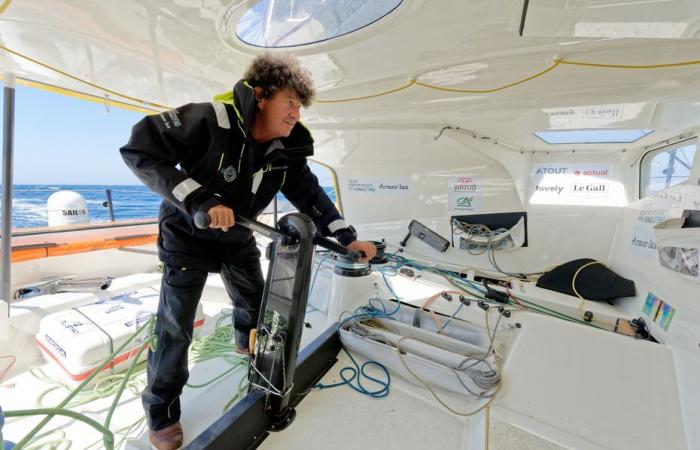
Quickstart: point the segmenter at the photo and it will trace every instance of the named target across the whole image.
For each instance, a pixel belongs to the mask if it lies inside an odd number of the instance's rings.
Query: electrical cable
[[[498,304],[492,300],[485,297],[485,291],[482,285],[465,278],[460,277],[458,273],[425,265],[405,257],[396,255],[389,258],[396,262],[397,267],[407,266],[422,271],[438,275],[446,279],[452,285],[468,294],[478,298],[489,304]],[[595,324],[561,312],[539,304],[533,301],[529,301],[520,297],[516,297],[511,294],[512,306],[525,307],[530,311],[578,324],[584,325],[603,330],[605,329]]]

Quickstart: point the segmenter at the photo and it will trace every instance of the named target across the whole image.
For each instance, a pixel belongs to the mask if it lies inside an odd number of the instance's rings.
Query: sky
[[[130,172],[121,159],[118,149],[129,140],[132,126],[142,118],[143,114],[103,105],[28,87],[17,86],[15,96],[14,162],[13,184],[56,184],[140,185],[140,181]],[[321,173],[312,166],[312,170],[318,174],[322,185],[333,185],[328,174]],[[0,89],[0,99],[2,99],[4,89]],[[0,125],[0,137],[3,130]]]
[[[143,114],[98,104],[23,86],[17,86],[15,97],[14,168],[13,178],[14,184],[104,184],[131,185],[140,183],[122,161],[118,149],[128,141],[132,125],[142,118]]]

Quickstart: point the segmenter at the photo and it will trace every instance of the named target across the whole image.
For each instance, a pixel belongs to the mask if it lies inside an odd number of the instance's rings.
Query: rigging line
[[[565,65],[600,68],[626,69],[633,70],[643,70],[680,67],[695,65],[700,65],[700,60],[681,61],[681,62],[661,64],[645,65],[631,65],[611,64],[593,63],[578,61],[574,61],[563,59],[558,60],[559,63]]]
[[[67,77],[75,81],[82,83],[106,93],[115,95],[132,101],[162,109],[171,109],[170,107],[156,103],[133,97],[91,82],[70,74],[62,70],[25,55],[0,44],[0,49],[33,63]]]
[[[404,90],[418,83],[415,79],[411,80],[405,85],[401,87],[378,93],[365,96],[344,99],[328,100],[316,100],[315,103],[319,103],[323,104],[330,103],[337,103],[369,99],[391,94],[397,92]]]
[[[555,69],[563,60],[555,60],[555,62],[547,68],[535,74],[520,80],[495,88],[488,89],[474,90],[459,89],[442,87],[416,81],[415,84],[426,88],[448,92],[476,94],[493,93],[527,82],[540,77]]]
[[[523,79],[499,87],[488,89],[475,90],[442,87],[414,80],[399,88],[375,94],[361,97],[333,100],[317,100],[316,103],[335,103],[374,98],[400,91],[414,85],[436,90],[448,92],[468,94],[480,94],[493,93],[531,81],[544,75],[555,69],[560,65],[567,65],[585,67],[622,69],[635,70],[652,69],[673,68],[700,65],[700,60],[683,61],[672,63],[648,65],[628,65],[612,64],[592,63],[563,59],[555,59],[553,64],[541,71]]]
[[[0,4],[0,15],[3,14],[10,4],[11,4],[12,0],[4,0],[2,4]]]
[[[700,60],[694,60],[663,64],[645,65],[629,65],[594,63],[561,59],[556,59],[549,67],[535,74],[525,78],[496,88],[477,90],[460,89],[443,87],[420,82],[415,79],[411,80],[403,86],[379,93],[363,96],[343,99],[325,100],[315,100],[321,104],[338,103],[376,98],[404,90],[414,85],[441,91],[468,94],[481,94],[498,92],[527,82],[540,77],[555,69],[560,65],[568,65],[584,67],[621,69],[637,70],[684,67],[694,65],[700,65]],[[132,101],[162,109],[171,109],[171,107],[133,97],[91,82],[70,74],[60,69],[44,63],[0,44],[0,49],[69,78],[97,89]],[[0,6],[0,15],[9,5],[12,0],[5,0]]]

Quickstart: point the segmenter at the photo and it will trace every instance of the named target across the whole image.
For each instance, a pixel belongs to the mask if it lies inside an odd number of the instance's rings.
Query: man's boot
[[[183,443],[183,431],[179,422],[178,422],[157,431],[149,430],[149,438],[152,445],[159,450],[174,450],[180,448]]]

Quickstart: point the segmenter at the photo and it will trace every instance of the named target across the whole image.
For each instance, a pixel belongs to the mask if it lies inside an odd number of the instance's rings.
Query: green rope
[[[248,388],[247,378],[243,376],[239,382],[238,390],[236,394],[227,402],[223,409],[223,412],[227,411],[238,399],[242,397],[243,394]]]
[[[41,408],[26,410],[21,410],[5,411],[5,417],[20,417],[38,415],[48,415],[49,419],[57,415],[67,416],[85,423],[97,430],[103,433],[104,437],[103,442],[107,450],[114,450],[114,435],[109,429],[93,419],[82,414],[72,411],[57,407],[58,408]],[[17,444],[16,449],[19,449],[26,445],[28,440],[26,435],[25,438]]]
[[[121,345],[110,355],[106,358],[102,364],[98,367],[81,383],[62,401],[54,408],[40,408],[35,411],[54,411],[47,413],[46,417],[38,424],[16,445],[15,450],[22,450],[26,445],[54,416],[65,412],[64,407],[87,385],[118,355],[130,344],[130,342],[155,320],[153,315],[146,323],[137,329],[130,339],[128,339]],[[110,433],[113,445],[113,436],[110,431],[107,429],[105,430]],[[9,411],[4,414],[8,416],[14,411]]]
[[[101,444],[110,449],[114,447],[114,435],[108,428],[124,390],[128,388],[136,396],[143,390],[144,382],[135,378],[145,371],[146,363],[138,361],[147,347],[155,348],[156,340],[153,332],[154,316],[149,321],[134,332],[130,338],[116,350],[78,386],[72,390],[70,386],[48,375],[39,368],[31,368],[30,373],[40,380],[55,385],[39,395],[38,402],[43,408],[31,410],[7,411],[5,415],[9,418],[32,414],[46,414],[47,416],[20,441],[15,448],[19,450],[38,450],[48,446],[53,450],[64,444],[66,450],[71,446],[71,441],[66,439],[63,431],[61,438],[48,443],[36,444],[39,440],[60,430],[37,434],[55,414],[73,416],[88,423],[103,433],[103,439],[92,444],[88,448]],[[194,339],[190,351],[190,359],[193,364],[217,358],[222,358],[233,366],[205,383],[198,385],[186,384],[192,388],[201,388],[218,381],[236,370],[246,366],[248,362],[246,358],[236,356],[232,343],[234,334],[232,325],[221,326],[224,320],[231,317],[231,310],[225,312],[217,319],[215,331],[207,336]],[[84,388],[137,336],[147,327],[149,327],[149,339],[141,347],[125,373],[104,376],[98,379],[91,390],[85,392]],[[103,425],[84,415],[63,409],[73,408],[102,398],[114,396]],[[70,391],[67,397],[54,408],[44,407],[43,403],[47,395],[59,389]],[[134,431],[145,423],[144,417],[130,425],[119,430],[119,434],[125,432],[118,446]],[[243,393],[247,388],[247,377],[241,377],[236,395],[225,405],[224,410],[228,409]]]
[[[141,346],[137,354],[133,359],[127,372],[119,386],[115,395],[115,396],[104,423],[105,428],[109,429],[109,425],[112,417],[127,383],[131,376],[143,352],[153,340],[154,342],[156,337],[152,336],[147,340],[145,344]],[[103,442],[106,444],[106,435]]]
[[[68,450],[72,446],[72,442],[66,438],[66,434],[63,430],[55,429],[50,431],[38,434],[34,437],[32,443],[25,450]],[[58,435],[58,436],[44,442],[42,442],[42,439],[51,437],[53,435]]]

